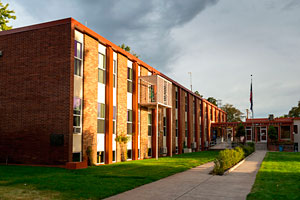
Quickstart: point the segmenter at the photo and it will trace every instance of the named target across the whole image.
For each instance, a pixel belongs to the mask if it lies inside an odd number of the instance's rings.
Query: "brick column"
[[[182,152],[183,147],[182,142],[183,141],[182,138],[182,123],[185,121],[181,118],[184,117],[184,114],[182,114],[182,103],[181,99],[182,93],[181,88],[178,87],[178,154],[181,154]]]
[[[167,108],[166,110],[167,114],[167,156],[172,156],[172,110],[171,108]]]
[[[204,112],[205,114],[204,107],[204,103],[202,100],[201,104],[201,108],[202,106],[201,111],[202,109],[201,114],[201,129],[202,127],[201,134],[201,151],[204,151],[204,147],[205,143],[204,138],[205,126],[204,122],[205,124],[205,119]]]
[[[91,154],[90,161],[93,165],[97,163],[97,106],[98,76],[97,78],[98,70],[98,41],[86,35],[85,34],[84,40],[84,44],[85,52],[89,52],[84,56],[85,60],[83,70],[84,83],[83,84],[83,106],[82,133],[83,139],[82,143],[83,159],[84,161],[88,160],[87,152],[86,154],[87,149],[91,147]]]
[[[106,78],[105,99],[105,103],[106,107],[105,114],[106,112],[105,129],[105,164],[111,164],[112,162],[112,144],[113,124],[113,74],[113,51],[112,49],[109,45],[106,49]]]
[[[197,151],[199,151],[199,147],[200,143],[199,145],[200,132],[199,117],[200,111],[199,102],[198,98],[195,98],[195,106],[196,104],[195,109],[196,109],[195,118],[195,128],[194,126],[196,135],[195,137],[196,147],[197,145],[196,150]]]
[[[210,145],[210,119],[211,121],[210,116],[210,109],[212,108],[208,108],[211,106],[207,104],[206,107],[207,122],[207,134],[208,148]]]
[[[134,62],[133,63],[133,84],[132,103],[133,121],[133,125],[132,144],[132,159],[134,160],[138,160],[138,136],[139,132],[138,127],[138,65],[136,61]]]
[[[192,122],[191,118],[192,118],[191,116],[192,112],[190,112],[193,107],[192,105],[191,107],[191,101],[192,99],[189,93],[187,93],[187,102],[188,100],[187,104],[188,102],[187,106],[188,104],[187,115],[187,124],[188,128],[187,126],[188,130],[187,143],[187,148],[191,148],[191,140],[192,136],[191,138],[192,132],[191,134],[192,128]]]
[[[157,112],[158,112],[157,108],[153,109],[152,110],[152,158],[156,158],[158,152],[157,151],[157,133],[158,125]]]

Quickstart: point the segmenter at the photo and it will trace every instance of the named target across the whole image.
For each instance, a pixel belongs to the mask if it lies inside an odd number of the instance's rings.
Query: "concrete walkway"
[[[151,200],[170,199],[174,200],[177,199],[183,200],[196,199],[205,199],[210,200],[223,199],[246,199],[247,194],[250,192],[255,180],[257,171],[259,170],[261,163],[267,151],[257,151],[245,160],[246,161],[229,174],[222,176],[213,176],[208,174],[212,169],[214,164],[211,162],[186,171],[181,173],[176,174],[160,180],[134,189],[109,198],[110,199],[123,199],[134,200],[147,199]]]

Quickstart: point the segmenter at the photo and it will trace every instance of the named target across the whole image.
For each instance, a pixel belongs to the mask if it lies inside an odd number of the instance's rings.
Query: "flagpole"
[[[251,84],[250,88],[251,86],[250,90],[251,100],[250,98],[251,102],[250,101],[251,105],[251,109],[250,107],[252,114],[252,137],[253,135],[252,142],[254,140],[255,143],[255,138],[256,134],[255,136],[255,130],[253,121],[254,117],[253,106],[253,93],[252,88],[253,90],[252,85],[252,73],[251,75]]]
[[[254,115],[253,106],[253,94],[252,81],[252,73],[251,75],[251,88],[252,102],[252,119],[254,119]]]

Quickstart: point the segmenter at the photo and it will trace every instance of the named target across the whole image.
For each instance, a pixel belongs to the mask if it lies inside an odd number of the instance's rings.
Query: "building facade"
[[[300,118],[275,118],[274,119],[272,115],[268,118],[264,118],[248,119],[244,122],[226,122],[212,123],[211,127],[213,128],[212,134],[216,143],[227,141],[234,141],[237,132],[237,128],[239,124],[243,124],[245,131],[245,135],[244,142],[252,142],[256,143],[260,147],[264,147],[267,149],[274,151],[278,151],[280,146],[285,146],[284,151],[298,151],[300,147],[300,138],[299,134],[300,128]],[[268,131],[270,126],[272,126],[275,128],[277,135],[277,140],[273,141],[269,138]]]
[[[216,106],[207,101],[160,72],[101,36],[72,18],[61,20],[0,32],[0,106],[0,162],[36,164],[58,164],[90,162],[95,165],[108,164],[121,161],[121,157],[126,154],[127,160],[134,160],[204,150],[209,147],[212,135],[211,128],[211,122],[226,122],[226,113]],[[125,144],[115,141],[122,137],[128,137],[129,141]]]

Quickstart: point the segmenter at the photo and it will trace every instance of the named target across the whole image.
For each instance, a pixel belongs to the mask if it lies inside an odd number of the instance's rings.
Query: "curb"
[[[230,168],[225,172],[224,173],[223,175],[227,175],[238,167],[245,162],[246,159],[253,155],[256,151],[253,152],[242,160],[232,167]]]

